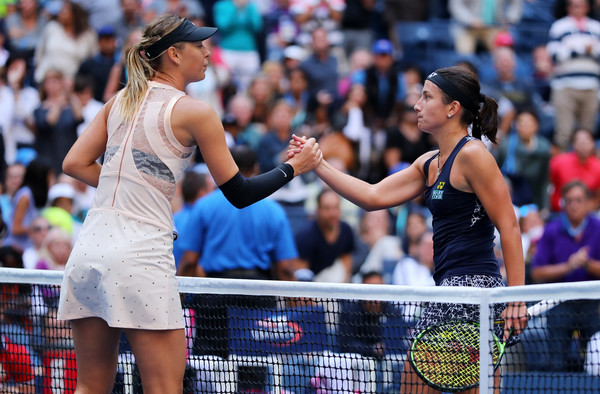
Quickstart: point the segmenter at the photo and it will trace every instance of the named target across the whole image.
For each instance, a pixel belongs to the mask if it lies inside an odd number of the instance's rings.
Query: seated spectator
[[[2,214],[2,219],[5,224],[9,222],[12,214],[12,200],[18,190],[22,184],[25,175],[26,167],[20,163],[15,163],[8,166],[6,170],[2,187],[2,193],[0,196],[0,207]]]
[[[111,70],[118,58],[117,45],[115,33],[115,28],[111,25],[107,25],[97,30],[97,39],[98,53],[84,60],[80,65],[77,72],[78,75],[89,75],[95,83],[92,87],[93,98],[98,102],[103,102],[104,94]]]
[[[551,155],[551,143],[544,137],[539,135],[539,122],[536,112],[531,109],[525,109],[518,113],[515,124],[515,129],[505,138],[501,141],[499,147],[492,151],[502,172],[510,180],[511,188],[511,197],[514,205],[519,206],[530,204],[534,204],[541,209],[546,209],[548,205],[548,182],[549,166]]]
[[[61,228],[55,227],[49,231],[43,242],[39,252],[39,259],[35,267],[37,269],[63,271],[68,260],[73,246],[73,242],[71,236]]]
[[[71,214],[73,209],[75,194],[75,190],[69,183],[56,183],[49,189],[48,196],[48,200],[49,206],[43,209],[41,214],[49,220],[50,224],[54,227],[60,227],[70,235],[72,236],[76,236],[78,228],[75,228],[75,221]]]
[[[0,333],[0,388],[3,392],[10,393],[35,393],[35,383],[34,366],[28,349],[23,345],[13,343],[8,336]]]
[[[39,254],[43,243],[50,230],[52,227],[46,218],[42,216],[38,216],[33,220],[28,232],[29,238],[32,242],[31,246],[24,249],[23,256],[23,267],[29,269],[35,269],[40,257]]]
[[[427,230],[419,236],[417,245],[414,254],[402,257],[396,264],[392,276],[391,284],[397,285],[414,286],[430,286],[434,285],[433,274],[434,265],[433,258],[433,233],[429,230]]]
[[[405,255],[402,249],[400,238],[392,234],[392,229],[389,210],[378,210],[363,213],[360,223],[360,239],[367,245],[367,253],[364,260],[359,267],[360,273],[365,274],[369,272],[376,272],[383,273],[384,281],[390,284],[390,280],[386,281],[385,266],[392,262],[396,262]]]
[[[561,211],[561,192],[563,187],[572,180],[579,179],[585,184],[592,194],[592,210],[597,210],[600,206],[600,160],[596,155],[596,144],[592,134],[589,130],[581,129],[573,133],[572,142],[573,151],[561,153],[553,157],[550,161],[550,181],[553,189],[550,198],[550,207],[552,212],[556,213]]]
[[[352,270],[352,263],[351,254],[355,247],[353,230],[348,224],[340,219],[341,214],[340,207],[340,197],[331,189],[322,190],[317,199],[317,211],[314,219],[297,231],[295,238],[300,258],[315,275],[315,280],[327,282],[349,282]]]
[[[96,116],[103,106],[102,102],[93,97],[96,86],[92,75],[80,74],[75,77],[74,89],[74,93],[81,107],[81,114],[83,122],[77,126],[77,133],[78,137],[82,134]]]
[[[12,213],[10,221],[7,223],[8,231],[7,237],[4,241],[4,245],[11,245],[17,247],[22,251],[26,248],[32,245],[31,241],[28,236],[29,229],[34,218],[39,216],[42,208],[45,207],[48,200],[48,190],[54,178],[52,168],[41,161],[35,159],[28,164],[22,184],[16,193],[12,201]]]
[[[562,191],[563,208],[559,216],[546,225],[542,236],[537,245],[535,255],[531,264],[531,278],[536,283],[574,282],[596,280],[600,279],[600,221],[593,215],[592,204],[592,194],[582,181],[572,181],[563,186]],[[548,359],[549,365],[543,367],[553,371],[583,371],[583,356],[571,363],[566,358],[572,343],[573,332],[578,329],[580,350],[576,354],[583,354],[590,337],[600,330],[600,300],[573,300],[564,302],[548,311],[546,315],[548,330],[548,343],[553,345],[552,356]]]
[[[339,351],[343,353],[356,353],[366,357],[372,357],[378,360],[382,359],[386,353],[384,327],[387,323],[387,315],[395,313],[401,314],[400,309],[395,309],[393,304],[386,302],[370,300],[346,300],[341,302],[340,318],[337,333]],[[384,284],[383,278],[381,274],[377,272],[367,272],[362,274],[362,283],[380,285]]]

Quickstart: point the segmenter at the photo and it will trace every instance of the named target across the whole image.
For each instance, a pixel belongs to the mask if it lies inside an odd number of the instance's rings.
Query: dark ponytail
[[[476,74],[462,67],[454,66],[436,70],[436,73],[448,81],[465,96],[474,101],[476,100],[480,105],[474,105],[480,109],[476,112],[473,105],[468,106],[461,102],[463,110],[460,121],[464,126],[472,125],[472,135],[476,138],[481,139],[482,135],[486,137],[493,143],[497,142],[496,136],[499,122],[497,110],[498,110],[498,103],[493,98],[480,94],[480,84]],[[451,97],[447,92],[442,89],[444,96],[444,103],[448,104],[457,99],[456,97]]]

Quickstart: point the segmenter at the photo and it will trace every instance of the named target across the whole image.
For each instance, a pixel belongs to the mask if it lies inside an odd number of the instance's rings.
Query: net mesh
[[[399,393],[403,387],[409,393],[429,392],[420,378],[409,378],[413,369],[407,361],[408,351],[418,333],[413,330],[427,302],[463,303],[480,305],[482,313],[476,328],[467,330],[475,340],[456,365],[452,365],[453,352],[446,350],[443,356],[427,350],[422,358],[429,362],[426,367],[437,371],[443,363],[445,373],[453,375],[467,374],[470,383],[480,384],[481,392],[524,393],[600,393],[600,335],[598,282],[524,286],[517,288],[487,289],[461,288],[426,288],[380,285],[336,284],[194,278],[179,278],[187,340],[187,364],[184,382],[184,393]],[[55,319],[61,273],[1,268],[0,273],[0,323],[2,346],[0,357],[0,392],[74,393],[77,371],[69,324]],[[492,329],[491,312],[494,304],[520,300],[532,305],[543,299],[561,300],[558,305],[531,318],[528,326],[516,345],[507,347],[498,369],[494,369],[491,350],[497,348]],[[120,344],[119,358],[113,393],[142,393],[139,369],[124,335]],[[452,333],[452,346],[465,335]],[[440,339],[430,332],[429,345]]]

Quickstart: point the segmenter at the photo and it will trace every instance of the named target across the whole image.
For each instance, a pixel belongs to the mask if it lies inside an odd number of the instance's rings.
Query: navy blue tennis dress
[[[497,259],[494,254],[494,226],[475,193],[465,192],[454,188],[450,182],[450,176],[455,158],[464,145],[475,138],[466,135],[457,144],[441,169],[439,176],[432,185],[427,185],[425,193],[426,203],[433,216],[434,266],[434,279],[437,286],[462,286],[488,288],[504,286]],[[415,333],[435,324],[456,319],[479,320],[479,305],[467,304],[428,303],[415,329]],[[496,319],[505,308],[506,304],[495,304],[492,314]],[[437,158],[439,152],[425,162],[424,169],[425,177],[427,180],[431,161]],[[499,325],[495,333],[501,338],[502,329]]]

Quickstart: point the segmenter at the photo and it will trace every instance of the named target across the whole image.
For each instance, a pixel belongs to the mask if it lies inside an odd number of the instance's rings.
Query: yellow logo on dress
[[[435,200],[439,200],[443,199],[443,195],[444,191],[443,189],[445,184],[445,182],[439,182],[437,186],[436,187],[437,190],[433,190],[431,198]]]

